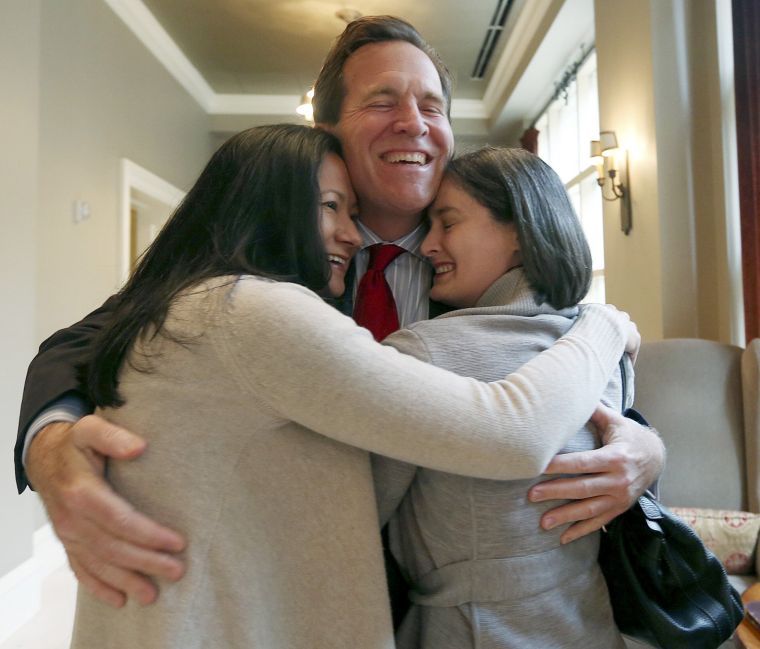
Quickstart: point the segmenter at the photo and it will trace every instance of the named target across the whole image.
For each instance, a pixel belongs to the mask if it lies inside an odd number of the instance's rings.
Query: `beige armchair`
[[[660,500],[669,507],[693,508],[760,513],[760,479],[758,475],[760,464],[760,386],[758,379],[760,364],[760,339],[754,340],[746,349],[710,341],[694,339],[670,339],[643,344],[636,365],[635,398],[634,405],[661,434],[668,453],[666,468],[660,483]],[[758,580],[757,528],[760,524],[758,517],[750,516],[751,536],[755,546],[754,563],[751,558],[743,563],[750,564],[749,573],[729,575],[730,580],[740,593]],[[700,512],[700,516],[720,518],[716,512]]]
[[[760,339],[754,340],[746,349],[710,341],[694,339],[671,339],[643,344],[636,365],[635,406],[661,434],[668,453],[666,469],[660,483],[660,500],[670,507],[704,508],[760,513],[760,480],[758,474],[760,463],[760,422],[758,416],[760,405],[760,386],[758,382],[760,363]],[[741,591],[758,580],[757,553],[754,574],[730,576],[733,584]]]

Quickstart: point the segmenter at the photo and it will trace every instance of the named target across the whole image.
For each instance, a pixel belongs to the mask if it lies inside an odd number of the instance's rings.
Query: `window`
[[[596,54],[592,51],[578,68],[576,75],[536,120],[535,127],[539,132],[538,141],[538,154],[557,172],[564,183],[583,228],[591,249],[593,264],[592,286],[584,301],[605,303],[604,254],[602,210],[602,198],[596,180],[595,171],[589,160],[589,142],[599,138],[599,123]]]

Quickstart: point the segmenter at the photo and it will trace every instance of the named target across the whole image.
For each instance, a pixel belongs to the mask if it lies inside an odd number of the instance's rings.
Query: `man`
[[[392,242],[405,250],[384,271],[394,297],[400,326],[427,317],[431,270],[418,251],[424,234],[422,212],[432,202],[454,144],[450,125],[451,81],[447,70],[415,29],[403,21],[387,17],[370,17],[350,24],[329,54],[315,87],[315,115],[318,125],[335,133],[342,141],[345,157],[361,206],[361,223],[365,244]],[[21,460],[25,450],[25,467],[29,480],[42,498],[79,581],[96,596],[118,607],[130,597],[145,605],[157,598],[157,590],[150,577],[178,580],[185,568],[176,555],[187,542],[178,534],[145,517],[112,492],[102,477],[105,458],[131,459],[143,452],[146,443],[138,436],[90,415],[72,426],[72,422],[90,407],[76,379],[76,366],[109,304],[68,330],[56,334],[43,344],[28,373],[16,452],[18,487],[22,491],[27,483]],[[656,434],[610,412],[596,415],[606,446],[596,451],[559,456],[549,465],[548,473],[583,473],[588,475],[542,483],[531,491],[531,500],[582,499],[547,512],[541,523],[547,528],[577,520],[562,537],[566,542],[600,528],[621,512],[660,474],[664,448]],[[361,282],[371,255],[364,249],[356,258],[356,280],[352,293],[360,300]],[[25,445],[27,429],[38,433]]]

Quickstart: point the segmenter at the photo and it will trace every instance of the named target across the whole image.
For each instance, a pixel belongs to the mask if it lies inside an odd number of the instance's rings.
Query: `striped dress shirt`
[[[386,268],[385,275],[396,303],[401,329],[415,322],[429,318],[429,293],[432,282],[432,267],[420,251],[420,246],[427,233],[427,226],[424,222],[408,234],[394,241],[385,241],[358,220],[357,227],[363,239],[362,249],[356,254],[354,261],[355,277],[353,284],[353,302],[355,302],[357,288],[367,268],[369,260],[368,247],[378,243],[392,243],[406,250],[409,254],[401,254]]]

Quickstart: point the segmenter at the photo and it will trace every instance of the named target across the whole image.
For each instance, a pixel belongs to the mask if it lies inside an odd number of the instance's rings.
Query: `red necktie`
[[[358,286],[353,315],[355,321],[360,325],[370,330],[377,341],[380,341],[400,327],[394,298],[384,274],[386,267],[405,250],[393,244],[374,244],[368,248],[370,257],[368,267]]]

